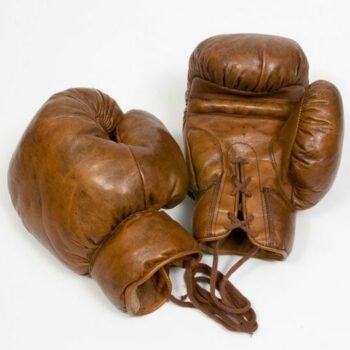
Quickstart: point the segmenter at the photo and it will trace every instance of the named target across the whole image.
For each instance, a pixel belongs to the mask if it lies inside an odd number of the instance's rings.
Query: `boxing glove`
[[[230,269],[224,279],[227,280],[238,267],[251,256],[267,259],[283,260],[291,251],[293,242],[296,210],[305,209],[315,205],[328,191],[336,174],[341,153],[343,134],[343,114],[341,97],[335,86],[325,81],[317,81],[308,85],[308,63],[304,53],[295,41],[275,36],[241,34],[237,35],[222,35],[210,38],[199,44],[190,57],[184,123],[184,138],[190,181],[189,193],[196,201],[193,217],[193,232],[203,249],[214,254],[213,273],[205,273],[213,296],[216,277],[218,254],[236,254],[245,256]],[[220,300],[222,308],[237,307],[235,300]],[[250,303],[243,299],[240,309],[249,310]]]
[[[238,35],[222,35],[210,38],[200,43],[191,56],[189,65],[187,99],[184,123],[184,133],[190,181],[190,193],[197,200],[193,220],[193,232],[203,247],[210,252],[216,244],[218,253],[245,255],[256,247],[255,257],[281,260],[291,252],[293,242],[296,210],[305,209],[315,205],[328,191],[336,174],[341,153],[343,134],[343,114],[341,97],[335,86],[325,80],[308,84],[308,63],[304,53],[296,42],[276,36],[242,34]]]
[[[186,166],[180,149],[163,124],[152,115],[135,109],[124,114],[114,100],[97,90],[80,88],[67,90],[54,95],[42,106],[28,127],[14,154],[10,164],[8,177],[9,189],[13,203],[27,229],[74,271],[83,275],[89,275],[97,281],[105,293],[115,305],[133,315],[141,315],[151,312],[161,306],[168,298],[171,292],[171,284],[168,268],[194,264],[201,258],[201,251],[193,238],[160,208],[172,208],[185,198],[188,182]]]

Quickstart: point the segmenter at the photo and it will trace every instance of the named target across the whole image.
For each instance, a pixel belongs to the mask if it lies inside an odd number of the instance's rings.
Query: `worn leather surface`
[[[246,254],[254,245],[260,248],[256,256],[261,258],[284,259],[292,249],[295,224],[295,210],[308,208],[316,204],[328,191],[337,172],[341,151],[343,135],[343,114],[341,97],[335,86],[326,81],[317,81],[308,85],[308,63],[304,53],[296,42],[280,37],[264,35],[240,34],[236,35],[222,35],[210,38],[200,43],[191,55],[188,76],[187,104],[184,121],[184,133],[187,161],[190,177],[190,194],[197,200],[193,220],[193,233],[206,250],[211,251],[214,243],[220,241],[220,253]],[[232,229],[232,220],[239,223]],[[243,184],[241,191],[236,189]]]
[[[135,109],[124,114],[113,99],[98,90],[79,88],[64,91],[54,95],[43,105],[29,125],[12,158],[8,176],[9,188],[13,203],[27,229],[60,258],[66,264],[79,274],[88,274],[98,281],[103,290],[116,305],[132,314],[139,315],[153,311],[166,300],[171,288],[168,272],[170,266],[183,266],[185,262],[191,263],[200,257],[201,253],[197,243],[184,229],[164,212],[158,212],[159,208],[170,208],[178,204],[186,195],[188,180],[185,162],[178,146],[162,123],[152,115]]]

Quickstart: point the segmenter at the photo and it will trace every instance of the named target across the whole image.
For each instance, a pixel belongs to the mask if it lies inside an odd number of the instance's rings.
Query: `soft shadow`
[[[195,203],[191,198],[187,196],[185,200],[179,205],[179,219],[180,223],[184,226],[187,231],[192,232],[192,217],[195,205]]]

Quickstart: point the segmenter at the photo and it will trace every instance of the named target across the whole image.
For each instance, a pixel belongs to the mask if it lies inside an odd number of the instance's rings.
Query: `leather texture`
[[[9,188],[13,203],[27,229],[74,271],[94,278],[115,305],[133,315],[141,315],[153,311],[164,303],[171,292],[171,284],[168,273],[170,267],[196,264],[202,255],[197,243],[183,228],[160,209],[173,207],[183,200],[187,192],[188,178],[185,161],[178,146],[163,124],[151,114],[138,110],[132,110],[124,114],[114,100],[96,89],[76,88],[55,94],[42,106],[26,130],[12,158],[8,176]]]
[[[219,254],[247,254],[254,246],[259,247],[256,257],[272,259],[283,259],[291,252],[294,235],[296,210],[306,209],[316,204],[328,191],[335,177],[340,159],[343,136],[343,114],[341,97],[335,86],[326,81],[308,82],[308,63],[304,53],[296,42],[282,37],[250,34],[215,36],[200,43],[191,55],[188,76],[187,104],[184,121],[184,133],[187,161],[190,177],[190,194],[197,200],[193,220],[193,232],[206,251],[213,251],[213,245],[220,241]]]

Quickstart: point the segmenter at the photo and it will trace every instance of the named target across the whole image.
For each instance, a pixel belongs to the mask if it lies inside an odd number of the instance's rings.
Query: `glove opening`
[[[155,310],[163,304],[167,300],[172,288],[171,281],[166,271],[163,266],[151,276],[151,278],[144,279],[133,284],[126,289],[125,296],[125,303],[128,313],[135,315],[143,315]]]
[[[221,255],[224,254],[230,254],[245,255],[249,253],[256,245],[252,243],[244,229],[236,228],[231,231],[228,236],[222,239],[220,246],[217,250],[217,254]],[[284,258],[282,254],[279,254],[275,252],[262,249],[265,247],[260,247],[255,255],[256,258],[276,260],[281,260]],[[200,244],[201,248],[206,252],[213,254],[215,249],[216,241],[212,242],[206,242]]]

